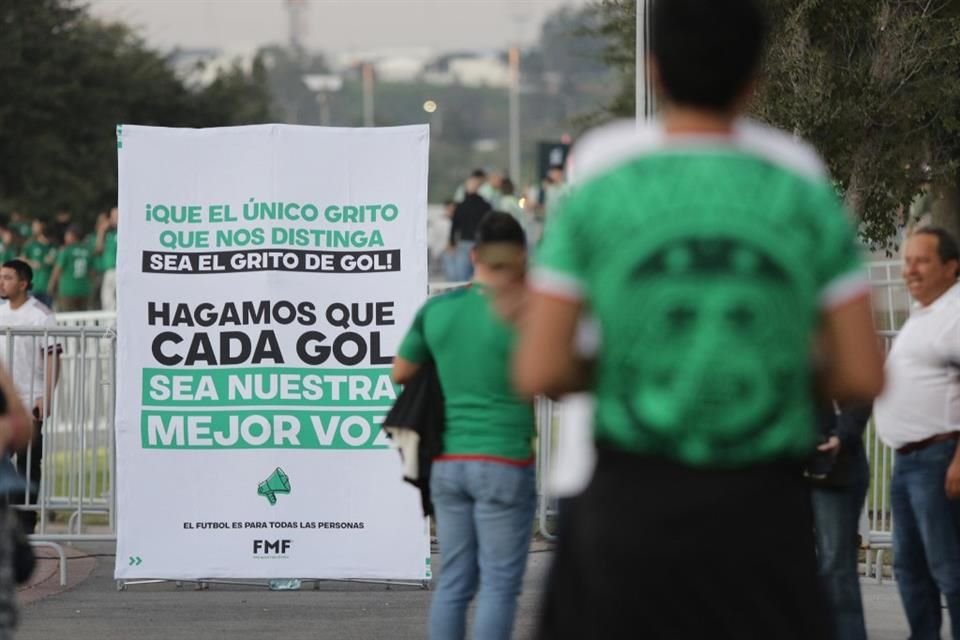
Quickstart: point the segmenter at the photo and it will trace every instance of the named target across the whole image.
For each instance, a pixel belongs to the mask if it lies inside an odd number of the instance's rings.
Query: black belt
[[[897,449],[898,453],[904,454],[920,450],[940,442],[951,441],[957,441],[960,437],[960,432],[954,431],[933,436],[917,442],[909,443]]]

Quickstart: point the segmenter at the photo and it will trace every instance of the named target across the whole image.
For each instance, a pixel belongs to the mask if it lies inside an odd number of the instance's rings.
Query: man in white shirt
[[[40,336],[14,336],[12,351],[8,349],[8,339],[0,334],[0,360],[13,377],[13,382],[21,401],[28,411],[32,410],[34,421],[33,437],[28,448],[17,453],[17,468],[31,486],[30,500],[14,500],[14,504],[34,504],[40,484],[42,449],[42,422],[49,414],[55,386],[59,377],[59,359],[62,348],[55,338]],[[55,317],[50,309],[29,294],[33,276],[31,267],[24,261],[15,259],[4,263],[0,269],[0,297],[8,302],[0,308],[0,331],[8,327],[56,328]],[[36,511],[18,511],[26,533],[33,533],[37,517]]]
[[[886,363],[888,387],[875,404],[875,419],[880,438],[896,451],[892,488],[894,567],[900,593],[914,640],[940,639],[941,616],[941,593],[947,603],[954,640],[960,640],[960,449],[957,445],[960,438],[960,286],[957,282],[960,258],[956,241],[943,229],[927,227],[916,230],[908,239],[904,251],[903,275],[915,304],[910,317],[893,344]]]

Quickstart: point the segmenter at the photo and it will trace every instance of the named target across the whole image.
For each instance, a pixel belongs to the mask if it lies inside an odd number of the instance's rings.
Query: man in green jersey
[[[102,219],[98,219],[94,252],[99,262],[98,267],[102,274],[102,279],[100,289],[100,299],[101,309],[105,311],[116,311],[116,280],[118,207],[113,207],[110,211],[108,216]]]
[[[10,260],[16,257],[18,253],[18,248],[16,245],[14,232],[8,227],[2,227],[0,230],[0,258],[5,262]]]
[[[81,311],[86,309],[91,290],[92,250],[87,243],[81,242],[82,234],[81,230],[76,224],[67,228],[65,236],[65,246],[59,251],[50,284],[50,292],[57,295],[57,310],[62,312]]]
[[[476,593],[478,597],[472,638],[510,639],[527,556],[535,507],[534,418],[532,403],[518,396],[510,386],[509,363],[515,338],[514,330],[494,310],[489,287],[503,278],[521,278],[526,266],[525,236],[518,222],[507,212],[490,212],[479,223],[471,255],[475,268],[473,285],[430,299],[418,313],[398,352],[392,373],[397,383],[409,382],[421,364],[434,361],[444,396],[445,425],[442,454],[432,465],[430,479],[431,498],[434,505],[442,566],[430,608],[430,638],[455,640],[465,638],[466,609]]]
[[[12,211],[9,217],[9,228],[15,232],[21,241],[26,241],[31,235],[32,226],[25,215],[17,211]]]
[[[560,541],[541,626],[543,638],[768,638],[808,640],[832,637],[828,611],[817,581],[810,495],[801,473],[802,459],[814,450],[812,344],[819,343],[824,394],[840,401],[869,400],[883,386],[882,357],[872,324],[868,282],[859,260],[854,234],[816,152],[790,136],[738,117],[750,96],[765,37],[765,20],[753,0],[667,0],[653,3],[651,63],[665,109],[657,122],[639,129],[634,122],[612,124],[588,134],[573,149],[569,173],[573,188],[551,218],[539,253],[515,367],[516,384],[525,394],[562,394],[588,384],[596,395],[594,435],[598,459],[590,486],[573,503],[569,529]],[[572,342],[579,316],[587,308],[601,327],[601,346],[590,382],[576,361]]]
[[[87,301],[85,305],[85,309],[100,309],[100,291],[103,273],[101,265],[102,259],[102,255],[98,255],[96,251],[97,239],[97,230],[109,220],[109,213],[106,211],[101,211],[97,216],[92,230],[85,235],[81,241],[90,251],[91,258],[90,269],[90,287]]]
[[[49,239],[46,232],[46,223],[40,220],[34,220],[32,224],[32,236],[24,245],[21,251],[21,257],[33,268],[33,276],[31,294],[48,307],[53,307],[52,299],[48,292],[48,288],[57,255],[57,249]]]

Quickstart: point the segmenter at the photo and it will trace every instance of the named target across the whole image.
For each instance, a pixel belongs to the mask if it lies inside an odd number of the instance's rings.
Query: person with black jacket
[[[865,405],[844,407],[839,412],[832,410],[822,412],[820,428],[826,442],[819,447],[819,454],[831,463],[819,477],[812,479],[813,487],[812,494],[819,575],[832,609],[836,640],[867,640],[858,572],[858,522],[869,484],[869,468],[862,436],[872,413],[872,404]]]
[[[471,285],[431,298],[417,313],[397,353],[391,374],[395,383],[407,385],[424,367],[434,363],[443,397],[442,451],[432,459],[429,490],[436,517],[436,528],[441,565],[430,608],[429,637],[435,640],[455,640],[465,638],[468,603],[477,599],[471,636],[480,639],[510,639],[527,559],[536,504],[535,423],[533,403],[514,392],[509,375],[509,362],[516,337],[515,330],[500,314],[495,296],[505,282],[523,283],[526,270],[526,241],[522,227],[508,212],[489,212],[476,230],[476,244],[471,253],[477,270]]]
[[[477,192],[482,183],[481,179],[473,176],[466,182],[466,191],[463,201],[458,204],[454,210],[451,223],[448,249],[443,261],[446,278],[452,282],[468,282],[473,276],[473,264],[471,260],[471,252],[475,244],[477,228],[484,217],[491,209],[491,204]]]

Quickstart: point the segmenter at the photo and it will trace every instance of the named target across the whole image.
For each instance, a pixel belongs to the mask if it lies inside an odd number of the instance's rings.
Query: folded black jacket
[[[432,516],[434,512],[430,496],[430,473],[433,459],[443,453],[443,434],[445,425],[444,397],[435,364],[431,361],[421,366],[415,375],[404,387],[384,421],[383,428],[399,446],[405,469],[404,480],[420,489],[422,506],[425,516]]]

